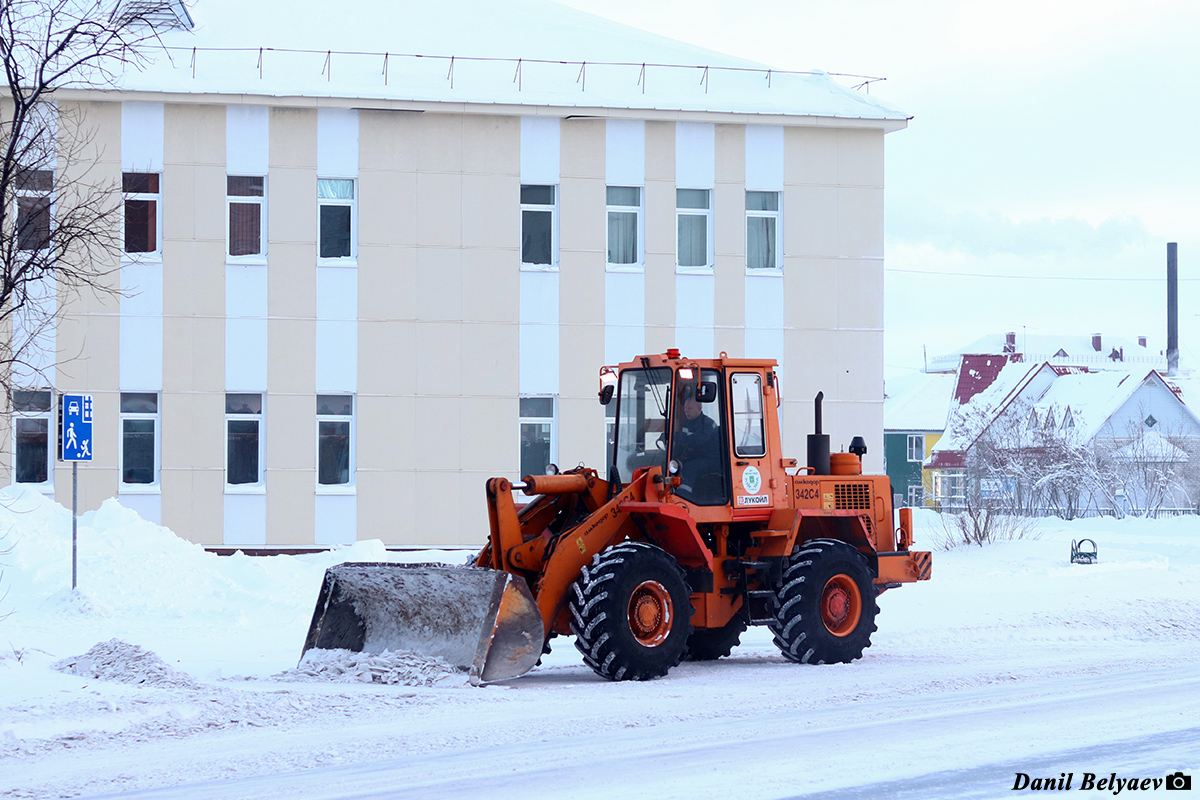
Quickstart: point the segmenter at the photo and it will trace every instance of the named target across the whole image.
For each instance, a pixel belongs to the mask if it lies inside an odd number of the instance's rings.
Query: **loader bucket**
[[[446,662],[469,670],[472,685],[514,678],[531,670],[543,653],[544,629],[540,613],[525,581],[505,572],[488,569],[427,564],[347,563],[327,569],[303,649],[343,649],[372,653],[404,651],[443,658]]]

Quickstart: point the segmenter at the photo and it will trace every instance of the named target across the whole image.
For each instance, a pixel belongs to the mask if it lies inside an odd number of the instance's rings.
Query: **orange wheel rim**
[[[862,598],[861,593],[855,581],[845,574],[838,574],[828,580],[822,592],[820,608],[823,623],[832,634],[839,637],[847,636],[855,630],[860,620],[862,612]]]
[[[645,581],[636,587],[631,596],[628,609],[628,620],[630,629],[637,641],[644,646],[653,647],[657,646],[665,640],[670,632],[673,620],[673,604],[669,593],[663,585],[655,581]]]

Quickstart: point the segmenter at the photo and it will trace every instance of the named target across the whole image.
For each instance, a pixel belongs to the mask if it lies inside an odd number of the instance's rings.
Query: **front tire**
[[[861,657],[877,627],[874,620],[878,612],[872,572],[865,558],[855,548],[844,542],[830,539],[816,539],[803,543],[789,558],[774,602],[774,620],[769,623],[776,644],[787,660],[809,664],[848,663]]]
[[[664,550],[646,543],[624,542],[597,554],[571,587],[569,604],[572,631],[585,662],[598,674],[610,680],[648,680],[664,675],[680,662],[692,632],[690,594],[682,569]]]

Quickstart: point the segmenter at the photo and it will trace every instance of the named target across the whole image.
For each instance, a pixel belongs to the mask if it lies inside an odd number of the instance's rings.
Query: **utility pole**
[[[1177,243],[1170,241],[1167,245],[1167,352],[1166,350],[1168,377],[1175,377],[1178,372],[1178,278]]]

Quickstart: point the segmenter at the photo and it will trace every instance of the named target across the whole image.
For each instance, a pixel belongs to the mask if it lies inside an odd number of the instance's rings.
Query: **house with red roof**
[[[961,509],[976,501],[999,501],[1005,508],[1030,513],[1153,513],[1163,509],[1194,508],[1196,504],[1190,489],[1193,457],[1200,442],[1200,420],[1183,401],[1181,392],[1154,369],[1120,370],[1026,361],[1017,355],[962,355],[945,433],[932,448],[924,466],[932,473],[932,502],[940,508]]]

